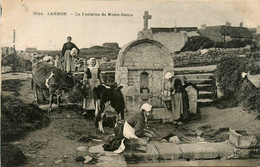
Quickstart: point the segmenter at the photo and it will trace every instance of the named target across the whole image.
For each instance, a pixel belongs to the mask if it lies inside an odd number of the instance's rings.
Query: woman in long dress
[[[83,80],[87,81],[90,86],[90,89],[88,98],[84,98],[83,103],[83,109],[95,109],[94,102],[94,100],[93,89],[99,85],[100,85],[101,81],[101,79],[100,70],[95,58],[90,58],[89,61],[88,66],[84,75],[84,79]]]
[[[189,115],[189,102],[188,95],[183,85],[182,86],[182,81],[179,79],[175,79],[174,82],[174,84],[172,92],[172,98],[171,103],[174,119],[174,124],[182,125],[183,124],[182,121],[186,121],[188,119]]]

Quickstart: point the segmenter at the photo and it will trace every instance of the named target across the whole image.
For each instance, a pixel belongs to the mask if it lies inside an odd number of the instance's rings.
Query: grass
[[[11,167],[20,165],[25,163],[26,158],[21,150],[15,146],[9,143],[9,142],[23,138],[28,132],[47,126],[49,122],[48,116],[40,109],[39,109],[37,105],[24,103],[23,101],[19,99],[20,94],[19,93],[21,82],[18,78],[13,80],[6,80],[2,82],[2,90],[7,91],[14,92],[17,96],[12,95],[8,96],[2,95],[1,100],[1,165],[5,167]]]

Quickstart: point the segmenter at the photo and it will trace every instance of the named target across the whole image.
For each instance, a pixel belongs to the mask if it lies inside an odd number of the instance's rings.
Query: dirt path
[[[251,113],[247,111],[245,111],[240,107],[236,107],[224,109],[218,109],[214,107],[209,107],[205,108],[201,108],[201,115],[202,117],[199,123],[195,124],[195,126],[199,126],[207,124],[214,128],[222,128],[229,127],[234,130],[247,130],[248,134],[256,135],[260,135],[260,121],[255,119],[257,115],[256,113]]]
[[[27,158],[27,162],[24,166],[28,167],[37,166],[47,166],[45,167],[58,166],[68,167],[75,166],[84,166],[83,162],[79,163],[75,162],[75,157],[89,155],[88,151],[77,151],[77,147],[81,146],[88,147],[104,143],[107,138],[114,130],[110,128],[105,128],[105,134],[98,133],[96,127],[95,127],[93,118],[89,119],[81,115],[82,111],[77,108],[67,108],[61,107],[62,113],[58,113],[55,109],[50,117],[50,123],[47,127],[28,133],[26,137],[15,142],[12,143],[23,151]],[[35,100],[33,91],[31,89],[31,84],[30,80],[26,79],[27,80],[21,80],[20,87],[17,96],[26,103],[34,103]],[[99,142],[91,140],[87,142],[86,140],[78,141],[84,137],[86,138],[91,137],[97,139],[102,139]],[[4,91],[1,93],[4,95],[12,95],[14,92]]]
[[[112,133],[110,128],[106,128],[106,133],[102,134],[98,133],[94,125],[94,121],[90,120],[86,120],[84,117],[77,114],[76,111],[64,110],[61,114],[54,112],[51,117],[51,121],[49,126],[45,128],[36,131],[29,134],[23,139],[17,142],[16,141],[16,145],[23,150],[25,154],[28,158],[26,166],[36,166],[43,163],[43,166],[53,166],[58,165],[54,162],[60,160],[62,161],[60,166],[81,166],[84,164],[75,162],[75,158],[78,156],[90,155],[87,151],[77,151],[77,147],[82,146],[88,147],[96,145],[103,143],[104,142],[99,142],[91,141],[87,143],[77,141],[84,136],[86,137],[89,135],[91,135],[101,139],[104,141],[108,135]]]

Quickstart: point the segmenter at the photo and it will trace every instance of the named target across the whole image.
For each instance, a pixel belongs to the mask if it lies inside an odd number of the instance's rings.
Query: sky
[[[101,45],[106,42],[117,42],[121,47],[133,40],[137,39],[137,34],[143,27],[143,17],[144,11],[148,11],[152,18],[149,22],[148,27],[174,27],[176,22],[177,27],[182,26],[192,27],[195,26],[200,28],[201,24],[206,24],[207,26],[222,25],[227,21],[231,22],[232,26],[238,26],[242,20],[245,27],[256,28],[257,25],[260,25],[260,0],[232,0],[226,1],[222,0],[218,1],[208,0],[195,1],[187,0],[150,0],[138,1],[134,0],[130,1],[111,1],[94,0],[90,1],[86,0],[1,0],[3,11],[1,19],[1,46],[13,46],[13,30],[16,30],[16,38],[15,42],[17,50],[23,50],[28,47],[34,47],[40,50],[60,50],[67,36],[71,36],[74,43],[80,48],[90,47],[96,45]],[[107,16],[75,16],[75,12],[80,13],[105,13]],[[56,16],[48,15],[48,12],[67,12],[68,16]],[[119,14],[123,13],[133,15],[131,16],[108,16],[108,12]],[[34,12],[43,13],[43,15],[34,15]]]

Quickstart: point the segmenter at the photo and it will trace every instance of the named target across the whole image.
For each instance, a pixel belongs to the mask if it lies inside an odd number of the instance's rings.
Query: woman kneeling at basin
[[[117,124],[114,131],[115,133],[115,137],[110,143],[103,146],[105,151],[113,151],[116,153],[120,153],[124,151],[125,149],[124,140],[127,139],[136,139],[142,137],[153,137],[155,134],[151,131],[145,129],[145,122],[146,124],[148,117],[152,116],[152,105],[146,103],[141,106],[141,112],[135,114],[127,118],[123,125],[119,123]]]

